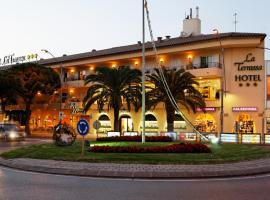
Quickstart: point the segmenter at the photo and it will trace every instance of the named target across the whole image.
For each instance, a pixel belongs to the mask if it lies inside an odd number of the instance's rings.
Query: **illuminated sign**
[[[258,110],[258,108],[256,107],[232,107],[232,111],[235,112],[257,112]]]
[[[138,136],[138,132],[124,132],[124,136]]]
[[[256,144],[260,144],[260,135],[258,134],[242,134],[242,143]]]
[[[13,54],[8,55],[3,57],[4,58],[0,58],[0,66],[3,66],[16,64],[20,63],[29,62],[35,60],[37,61],[38,59],[38,54],[31,54],[23,56],[15,56],[14,52]]]
[[[179,136],[179,140],[182,141],[196,141],[196,133],[180,133]]]
[[[208,112],[215,112],[216,110],[216,108],[214,107],[206,107],[204,108],[196,108],[196,111],[199,112],[205,112],[203,111]]]
[[[245,71],[259,71],[263,70],[263,66],[261,65],[257,65],[249,64],[255,62],[256,59],[255,58],[252,53],[248,53],[250,54],[247,54],[245,60],[241,62],[237,62],[233,63],[237,66],[237,70],[240,72]],[[236,82],[241,82],[239,83],[239,86],[243,86],[243,83],[240,83],[243,82],[248,82],[248,83],[245,85],[250,86],[250,84],[249,82],[254,82],[253,85],[256,86],[257,86],[257,82],[262,82],[261,75],[255,74],[244,74],[246,75],[239,74],[241,75],[235,75],[235,80]]]
[[[226,142],[231,143],[237,143],[237,134],[221,134],[221,142],[225,142],[226,144]]]
[[[120,132],[109,132],[111,131],[107,132],[107,136],[110,137],[120,137]]]

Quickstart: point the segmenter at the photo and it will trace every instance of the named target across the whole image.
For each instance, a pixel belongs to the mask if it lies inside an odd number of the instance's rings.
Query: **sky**
[[[22,0],[0,0],[0,58],[13,53],[17,56],[27,55],[31,53],[37,53],[42,59],[51,57],[39,51],[42,49],[47,49],[55,56],[59,56],[87,52],[93,49],[97,50],[136,43],[141,40],[142,0]],[[239,0],[154,0],[148,0],[153,30],[155,37],[169,35],[173,37],[179,36],[182,29],[182,21],[185,16],[185,12],[188,14],[190,8],[200,7],[200,18],[202,21],[202,33],[206,34],[211,33],[214,28],[218,28],[220,32],[234,32],[234,18],[233,14],[237,12],[237,32],[259,32],[270,34],[270,23],[268,23],[270,16],[269,8],[270,4],[270,0],[259,0],[255,1]],[[270,37],[267,37],[265,46],[270,47]],[[270,52],[266,52],[266,59],[270,59]],[[149,34],[147,31],[147,40],[149,40]]]

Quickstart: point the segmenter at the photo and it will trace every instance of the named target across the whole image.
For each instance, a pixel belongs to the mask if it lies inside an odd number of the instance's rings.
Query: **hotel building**
[[[224,77],[224,133],[242,133],[247,135],[247,140],[261,140],[267,132],[266,127],[266,87],[264,55],[264,41],[267,34],[259,33],[237,33],[239,32],[205,34],[201,34],[201,22],[198,15],[194,18],[190,15],[183,20],[183,30],[179,37],[171,38],[170,36],[160,37],[155,40],[160,60],[165,67],[175,69],[183,68],[196,76],[196,80],[200,85],[196,87],[202,94],[206,103],[206,113],[199,109],[196,113],[189,112],[179,105],[183,112],[199,131],[218,135],[220,130],[221,92],[222,77]],[[94,72],[95,68],[102,66],[114,67],[128,65],[134,68],[141,69],[142,44],[140,41],[135,44],[100,50],[93,50],[89,52],[72,55],[65,55],[55,58],[40,60],[40,64],[53,68],[61,74],[62,86],[62,106],[65,122],[75,127],[77,122],[82,115],[82,102],[87,90],[87,85],[84,84],[84,78]],[[41,133],[58,123],[59,109],[59,91],[51,97],[46,97],[42,94],[37,94],[36,101],[32,106],[31,129],[35,132]],[[154,110],[146,111],[146,131],[150,136],[166,132],[166,116],[164,106],[161,102]],[[91,128],[90,137],[104,136],[113,129],[113,110],[98,112],[96,104],[86,114],[92,125],[95,120],[101,121],[101,128],[97,131]],[[120,114],[120,127],[121,133],[126,135],[141,131],[141,109],[138,113],[133,110],[129,112],[126,108],[122,108]],[[156,64],[151,42],[146,42],[146,73],[151,73]],[[192,137],[192,130],[179,115],[176,115],[175,128],[175,133],[186,133],[185,137]],[[232,137],[228,134],[224,136],[224,140],[232,141],[239,136]]]

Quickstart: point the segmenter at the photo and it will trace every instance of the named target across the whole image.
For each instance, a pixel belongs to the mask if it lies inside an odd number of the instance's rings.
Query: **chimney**
[[[141,43],[143,42],[139,41],[136,43],[141,46],[143,44]]]
[[[157,37],[158,42],[162,42],[162,37]]]
[[[171,36],[168,35],[164,37],[166,37],[166,40],[169,40]]]
[[[192,36],[201,35],[201,20],[199,18],[199,8],[197,5],[196,10],[196,18],[193,18],[192,15],[192,8],[190,8],[190,13],[189,17],[186,17],[183,21],[183,31],[181,32],[181,36],[185,37]]]

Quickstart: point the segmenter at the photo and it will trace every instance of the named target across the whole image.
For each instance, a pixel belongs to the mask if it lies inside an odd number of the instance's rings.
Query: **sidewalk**
[[[222,177],[243,176],[261,174],[270,172],[270,158],[261,159],[236,163],[220,164],[192,165],[161,165],[139,164],[125,164],[103,163],[89,163],[75,162],[61,161],[45,160],[21,158],[17,159],[11,159],[7,160],[0,158],[0,165],[7,167],[28,171],[47,173],[53,174],[70,175],[97,177],[129,178],[199,178]]]

